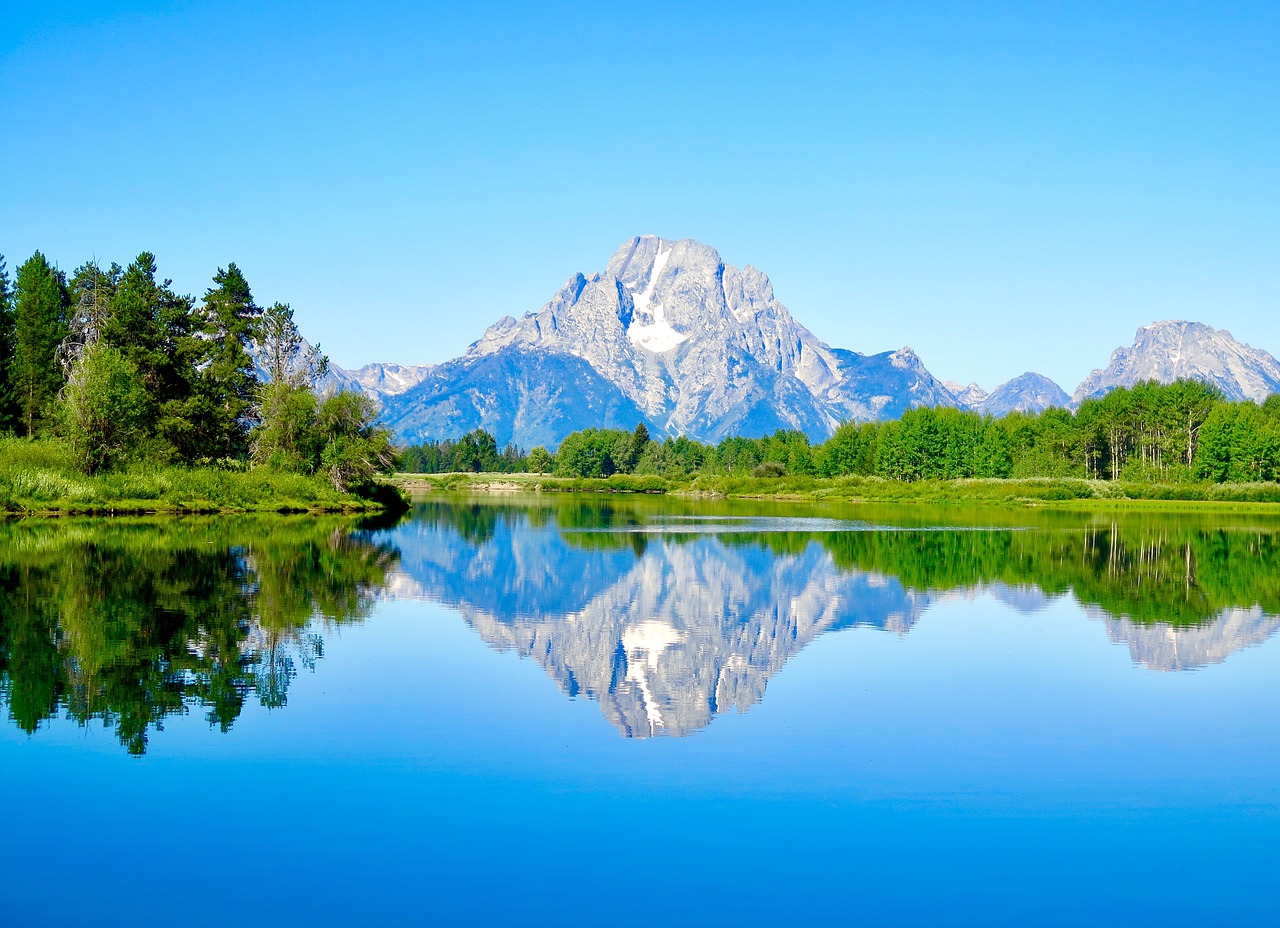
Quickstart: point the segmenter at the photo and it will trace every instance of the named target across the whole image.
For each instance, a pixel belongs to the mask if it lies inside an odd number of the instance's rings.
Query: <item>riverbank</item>
[[[9,439],[0,444],[0,515],[109,515],[215,513],[320,512],[327,513],[381,511],[382,503],[339,492],[323,478],[258,469],[243,471],[213,467],[190,467],[142,465],[92,476],[78,472],[62,447],[52,443],[31,443]]]
[[[396,474],[389,482],[409,493],[448,491],[504,493],[535,492],[640,493],[754,499],[860,502],[974,503],[1078,509],[1123,508],[1198,510],[1221,510],[1224,506],[1280,512],[1280,484],[1147,483],[1061,478],[932,480],[908,482],[857,476],[833,478],[800,477],[698,476],[687,478],[667,478],[649,475],[617,475],[607,478],[567,478],[541,474],[457,473],[449,474]]]

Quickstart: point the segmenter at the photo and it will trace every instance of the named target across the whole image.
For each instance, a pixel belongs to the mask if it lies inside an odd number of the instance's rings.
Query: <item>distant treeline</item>
[[[325,476],[343,490],[368,484],[373,474],[394,461],[388,433],[372,426],[375,411],[369,399],[357,394],[317,395],[316,385],[327,369],[327,360],[301,340],[288,305],[278,303],[264,309],[255,303],[247,280],[234,263],[217,270],[201,300],[174,292],[170,281],[158,277],[155,256],[145,251],[126,267],[86,262],[68,276],[38,251],[18,268],[12,283],[0,255],[0,432],[69,443],[81,468],[89,474],[131,464],[257,466]]]
[[[527,452],[510,445],[500,450],[492,434],[477,429],[456,440],[430,442],[403,450],[400,461],[402,470],[421,473],[474,472],[529,472],[571,477],[605,477],[618,473],[677,477],[698,475],[821,476],[863,475],[908,481],[930,479],[1060,477],[1171,482],[1191,481],[1244,482],[1280,480],[1280,394],[1262,403],[1226,401],[1214,386],[1184,379],[1167,385],[1152,381],[1084,401],[1075,412],[1055,408],[1036,414],[1014,412],[999,418],[948,408],[920,408],[907,411],[899,420],[875,423],[844,423],[827,442],[812,444],[802,432],[781,430],[763,438],[730,437],[713,446],[682,437],[654,440],[643,423],[634,430],[586,429],[568,435],[554,454],[539,446]]]

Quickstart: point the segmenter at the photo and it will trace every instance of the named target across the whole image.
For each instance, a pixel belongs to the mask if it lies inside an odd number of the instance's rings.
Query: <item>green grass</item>
[[[139,465],[90,477],[79,471],[68,448],[58,441],[0,438],[0,512],[19,514],[88,514],[349,511],[379,508],[376,504],[339,492],[321,478],[263,470],[237,471],[211,467],[192,468],[175,466]]]
[[[1280,508],[1280,484],[1154,483],[1055,478],[937,480],[909,482],[854,476],[831,478],[788,476],[773,478],[745,476],[701,475],[685,478],[617,474],[608,478],[571,478],[526,474],[460,474],[397,475],[394,481],[403,488],[433,490],[524,490],[534,492],[654,493],[733,498],[902,503],[985,504],[1091,510],[1132,509],[1271,511]]]

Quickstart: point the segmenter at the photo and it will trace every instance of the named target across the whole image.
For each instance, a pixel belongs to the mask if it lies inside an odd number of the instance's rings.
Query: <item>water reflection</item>
[[[1273,636],[1280,621],[1280,536],[1268,521],[1097,517],[1044,513],[971,513],[956,509],[806,509],[691,501],[562,497],[507,501],[491,498],[424,501],[400,524],[304,518],[33,522],[0,524],[0,695],[13,722],[29,733],[62,714],[80,724],[105,723],[132,753],[142,754],[167,718],[199,709],[212,726],[226,732],[249,704],[283,707],[295,675],[323,657],[326,629],[368,617],[379,599],[416,598],[456,609],[490,646],[536,660],[567,695],[595,699],[608,720],[626,737],[682,736],[706,727],[719,712],[746,710],[762,699],[768,682],[794,654],[828,631],[862,625],[905,636],[939,601],[987,595],[1026,615],[1065,597],[1101,624],[1107,639],[1127,646],[1134,662],[1159,671],[1204,668]]]
[[[367,617],[396,557],[393,547],[372,542],[341,520],[277,519],[55,521],[0,524],[0,692],[13,722],[29,733],[62,712],[84,726],[95,720],[112,729],[131,753],[145,754],[151,733],[163,729],[165,719],[200,707],[212,725],[227,732],[252,697],[265,707],[282,707],[298,668],[312,666],[323,654],[324,627]]]
[[[605,716],[626,736],[684,735],[706,726],[718,712],[746,709],[762,699],[767,682],[790,657],[827,630],[866,625],[905,635],[932,604],[950,598],[988,594],[1023,614],[1037,613],[1058,597],[1069,597],[1102,622],[1111,641],[1127,643],[1134,662],[1156,670],[1200,669],[1270,637],[1280,623],[1280,545],[1267,525],[1225,527],[1193,520],[1092,519],[1064,516],[1023,516],[1024,525],[886,526],[869,521],[788,516],[784,531],[770,515],[669,512],[645,503],[578,500],[512,504],[482,500],[426,503],[393,535],[402,554],[398,591],[456,608],[490,645],[535,659],[568,695],[597,699]]]

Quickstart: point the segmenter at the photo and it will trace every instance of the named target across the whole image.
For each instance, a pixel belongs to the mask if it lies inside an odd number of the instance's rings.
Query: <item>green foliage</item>
[[[555,473],[560,476],[573,477],[607,477],[615,473],[628,473],[637,459],[634,434],[622,430],[589,428],[571,434],[564,439],[556,453]]]
[[[19,426],[20,416],[16,401],[15,388],[12,381],[16,334],[12,290],[4,256],[0,254],[0,432],[15,430]]]
[[[226,269],[218,268],[213,280],[214,286],[206,291],[201,309],[201,318],[204,326],[206,353],[198,384],[199,402],[192,407],[198,441],[201,447],[215,451],[217,456],[240,457],[246,454],[257,381],[250,349],[258,336],[261,310],[254,302],[247,280],[235,264],[231,262]]]
[[[72,444],[64,440],[0,438],[0,512],[52,512],[75,513],[269,511],[338,510],[367,508],[362,501],[338,491],[324,479],[310,475],[214,467],[162,466],[141,461],[86,477],[80,456]]]
[[[555,459],[544,446],[535,446],[528,454],[526,462],[527,472],[539,474],[552,472],[555,465]]]
[[[306,473],[314,472],[317,466],[319,449],[316,429],[318,406],[317,397],[309,387],[291,385],[287,380],[277,380],[261,386],[258,413],[259,423],[251,435],[251,454],[254,462],[278,470]]]
[[[496,440],[492,434],[483,429],[475,429],[456,440],[432,441],[403,449],[399,455],[399,469],[406,472],[419,473],[444,473],[467,472],[512,473],[533,469],[522,450],[510,443],[499,452]],[[549,471],[552,462],[539,458],[538,464]],[[544,447],[540,452],[550,458],[549,454]]]
[[[63,394],[66,430],[77,455],[88,474],[93,475],[119,462],[135,447],[146,426],[147,395],[136,366],[110,344],[99,342],[88,347],[73,369]]]
[[[374,425],[376,410],[371,399],[362,394],[344,392],[328,397],[321,403],[316,415],[315,433],[319,454],[319,470],[339,492],[360,491],[370,487],[376,475],[391,472],[396,459],[387,430]]]
[[[57,363],[57,350],[67,334],[68,295],[64,275],[50,264],[38,250],[17,271],[14,301],[14,345],[10,376],[12,387],[20,413],[22,432],[29,437],[33,436],[49,414],[62,382],[61,368]]]

